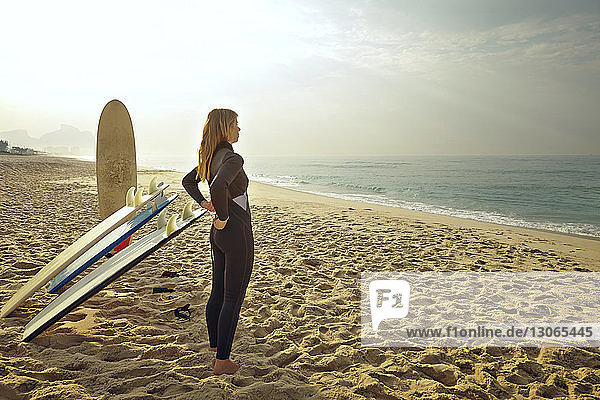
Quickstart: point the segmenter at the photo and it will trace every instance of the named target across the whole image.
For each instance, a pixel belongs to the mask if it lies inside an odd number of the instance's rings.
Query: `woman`
[[[203,129],[203,135],[199,155],[199,164],[183,178],[182,185],[191,197],[203,207],[216,214],[210,231],[210,242],[213,259],[212,269],[213,277],[211,294],[206,307],[206,317],[211,351],[216,351],[214,374],[234,374],[241,366],[229,359],[241,307],[253,267],[254,249],[250,210],[247,195],[248,179],[243,169],[243,158],[233,151],[232,144],[238,141],[240,128],[237,123],[237,113],[228,109],[214,109],[209,113]],[[210,201],[207,201],[198,188],[198,183],[207,179],[210,189]]]

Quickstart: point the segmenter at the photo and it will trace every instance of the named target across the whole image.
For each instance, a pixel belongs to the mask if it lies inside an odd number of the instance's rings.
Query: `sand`
[[[203,311],[210,292],[209,218],[200,221],[28,344],[20,341],[25,324],[54,298],[41,290],[10,316],[0,321],[0,398],[17,399],[467,399],[600,398],[600,351],[596,348],[463,348],[362,348],[360,338],[360,272],[365,271],[600,271],[600,241],[523,229],[317,196],[252,182],[249,190],[255,239],[255,263],[232,350],[232,358],[243,367],[233,376],[213,376],[214,353],[210,353]],[[46,156],[0,156],[0,303],[4,303],[18,288],[68,245],[99,222],[94,163]],[[180,210],[189,199],[179,183],[184,174],[140,168],[139,184],[146,184],[154,174],[181,194],[169,211]],[[190,321],[177,320],[170,310],[189,303],[193,315]],[[174,293],[152,294],[153,286],[174,288]],[[160,278],[163,270],[179,271],[178,278]],[[150,225],[137,234],[137,238],[154,228]]]

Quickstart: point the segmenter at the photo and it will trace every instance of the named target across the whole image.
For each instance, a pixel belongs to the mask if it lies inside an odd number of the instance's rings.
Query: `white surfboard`
[[[170,203],[177,198],[178,194],[174,194],[167,198],[160,195],[148,203],[147,209],[139,213],[134,217],[112,231],[65,268],[51,280],[47,288],[48,293],[56,293],[65,285],[92,265],[125,239],[130,236],[163,210]]]
[[[169,185],[161,183],[158,187],[156,183],[156,178],[153,178],[149,186],[149,195],[142,195],[142,189],[140,189],[133,195],[135,188],[132,187],[127,194],[126,205],[112,214],[97,225],[64,250],[55,258],[43,268],[14,294],[2,308],[0,312],[0,317],[6,317],[11,313],[23,302],[30,297],[33,293],[44,285],[90,248],[113,230],[130,219],[150,201],[163,192]]]
[[[166,209],[162,211],[159,217],[157,230],[145,236],[117,253],[77,282],[56,298],[27,324],[23,336],[23,341],[30,341],[69,312],[88,299],[129,270],[170,240],[176,236],[206,213],[206,209],[191,210],[192,202],[190,201],[185,207],[181,216],[173,215],[166,223],[165,214]]]

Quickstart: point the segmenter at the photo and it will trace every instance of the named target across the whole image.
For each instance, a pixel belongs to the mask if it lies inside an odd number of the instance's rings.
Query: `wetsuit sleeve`
[[[243,165],[243,160],[241,156],[232,152],[231,154],[225,157],[221,165],[210,186],[210,194],[213,206],[219,219],[223,221],[229,217],[228,208],[228,190],[231,183],[240,171]]]
[[[197,167],[191,171],[187,174],[186,174],[182,180],[182,185],[189,195],[199,204],[206,199],[205,198],[200,191],[198,187],[199,178],[196,178],[197,171]]]

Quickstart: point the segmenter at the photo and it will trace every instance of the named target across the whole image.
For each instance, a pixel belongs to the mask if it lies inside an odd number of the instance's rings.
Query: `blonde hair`
[[[219,143],[228,140],[227,134],[230,128],[236,121],[238,114],[230,109],[213,109],[208,115],[204,125],[201,145],[198,153],[199,161],[197,173],[197,177],[204,181],[209,179],[209,171],[210,165],[214,151]]]

